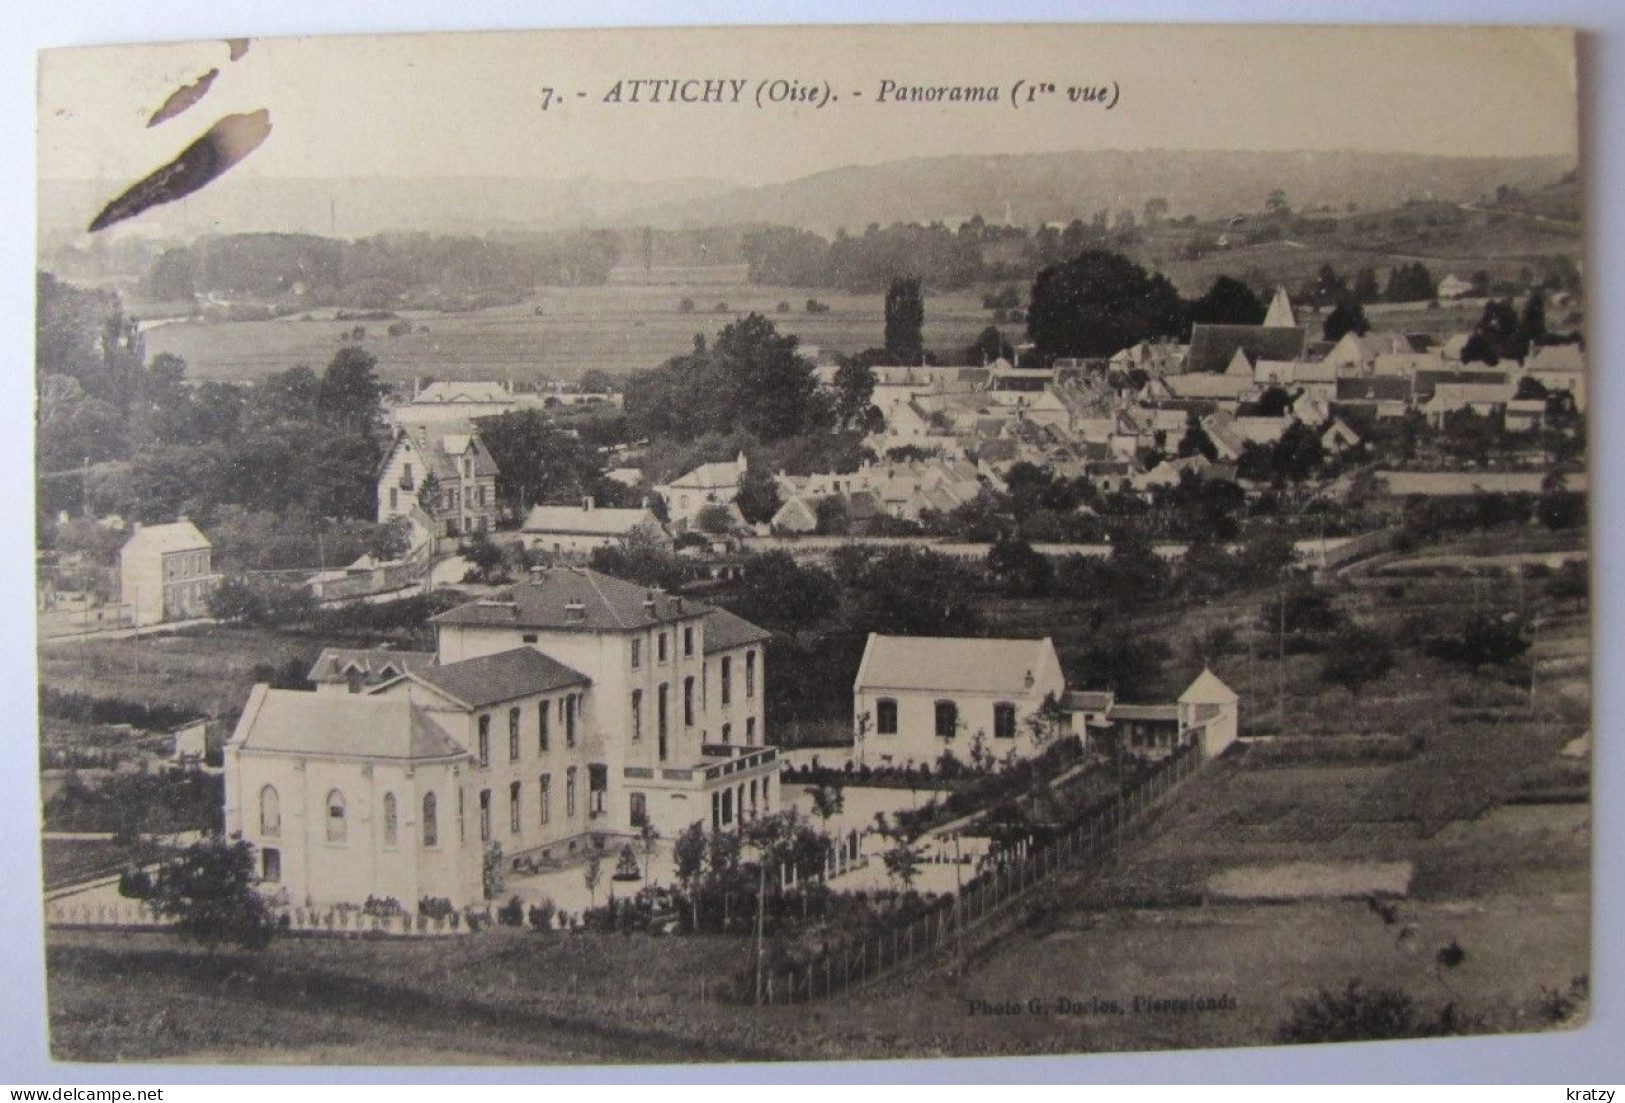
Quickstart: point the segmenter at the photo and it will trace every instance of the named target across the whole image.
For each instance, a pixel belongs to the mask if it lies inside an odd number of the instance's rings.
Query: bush
[[[555,905],[551,898],[544,898],[537,903],[530,906],[528,910],[528,920],[532,928],[538,931],[549,931],[554,928],[555,920],[559,915]]]
[[[1342,990],[1322,989],[1313,997],[1295,1002],[1293,1013],[1275,1032],[1278,1042],[1299,1044],[1431,1037],[1466,1033],[1469,1024],[1462,1019],[1454,1002],[1446,1004],[1434,1017],[1422,1015],[1409,995],[1400,990],[1387,988],[1367,990],[1352,978]]]
[[[377,897],[369,895],[362,907],[362,914],[372,917],[385,918],[391,918],[405,914],[405,909],[396,897]]]
[[[152,876],[144,869],[130,869],[121,873],[118,885],[119,896],[127,898],[145,900],[151,897],[154,888]]]
[[[431,897],[425,896],[420,899],[418,906],[418,914],[430,920],[451,918],[455,916],[456,910],[449,899],[444,897]]]
[[[174,919],[176,929],[182,936],[210,946],[231,941],[248,949],[263,949],[271,941],[275,926],[266,900],[255,890],[256,878],[254,847],[244,840],[230,841],[216,835],[193,844],[161,869],[151,897],[158,914]]]
[[[525,917],[523,901],[515,894],[506,904],[497,909],[496,918],[499,924],[505,926],[518,927],[523,925]]]

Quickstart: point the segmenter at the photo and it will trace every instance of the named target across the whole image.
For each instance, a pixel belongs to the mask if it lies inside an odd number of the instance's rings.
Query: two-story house
[[[437,539],[454,539],[468,534],[489,532],[495,527],[497,510],[496,481],[499,469],[476,431],[466,423],[403,424],[397,431],[379,471],[377,520],[381,523],[420,511],[419,520],[428,525]]]
[[[136,526],[120,552],[121,600],[132,609],[133,622],[137,627],[207,615],[207,602],[221,579],[212,566],[212,543],[186,518],[170,524]]]

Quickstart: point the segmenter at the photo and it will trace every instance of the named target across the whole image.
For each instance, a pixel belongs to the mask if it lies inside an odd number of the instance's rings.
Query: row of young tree
[[[598,230],[477,237],[418,234],[389,234],[351,240],[290,233],[251,233],[205,236],[190,244],[165,250],[154,260],[141,285],[144,296],[165,303],[205,298],[252,299],[303,310],[331,304],[363,308],[398,308],[404,300],[419,306],[455,307],[478,304],[492,296],[517,300],[538,286],[602,284],[620,256],[621,244],[616,234]]]

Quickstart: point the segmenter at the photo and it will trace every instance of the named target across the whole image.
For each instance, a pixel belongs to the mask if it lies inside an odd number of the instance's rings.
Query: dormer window
[[[585,606],[583,602],[577,601],[570,601],[565,606],[565,620],[570,623],[583,623],[585,619]]]

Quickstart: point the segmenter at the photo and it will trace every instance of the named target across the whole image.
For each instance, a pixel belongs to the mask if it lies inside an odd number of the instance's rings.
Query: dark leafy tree
[[[348,346],[339,350],[324,372],[318,397],[318,412],[328,424],[369,433],[379,419],[384,388],[376,376],[376,358],[358,346]]]
[[[1327,316],[1323,324],[1323,336],[1325,340],[1335,342],[1351,331],[1361,337],[1370,330],[1370,324],[1361,305],[1351,298],[1343,298]]]
[[[839,608],[840,590],[834,578],[820,568],[798,564],[787,551],[771,551],[750,556],[741,565],[742,576],[737,598],[728,602],[740,615],[753,622],[797,634],[830,617]]]
[[[902,363],[917,363],[923,350],[924,303],[920,280],[916,277],[892,279],[886,294],[884,343],[886,351]]]
[[[1357,271],[1351,293],[1355,302],[1363,304],[1376,302],[1382,297],[1375,271],[1371,266],[1364,266]]]
[[[1050,560],[1023,540],[1007,536],[1001,538],[992,545],[986,557],[986,564],[989,573],[1006,594],[1015,597],[1039,597],[1047,595],[1053,587],[1056,572]]]
[[[1171,283],[1162,275],[1153,275],[1121,254],[1100,250],[1087,250],[1071,261],[1042,269],[1033,286],[1028,315],[1028,331],[1040,354],[1051,357],[1094,357],[1108,355],[1143,339],[1176,335],[1184,331],[1184,304]]]
[[[1365,685],[1386,675],[1394,665],[1393,651],[1387,637],[1378,632],[1351,623],[1331,640],[1319,676],[1324,683],[1345,687],[1351,694],[1357,694]]]
[[[1204,295],[1189,305],[1189,321],[1194,324],[1257,325],[1262,323],[1266,314],[1266,305],[1246,283],[1228,276],[1219,276]]]
[[[872,368],[862,363],[851,361],[841,365],[834,374],[835,408],[838,423],[844,427],[849,427],[855,424],[871,409],[876,378]]]
[[[754,524],[769,522],[782,505],[776,481],[771,474],[756,468],[748,468],[740,480],[735,503],[746,521]]]
[[[256,888],[254,847],[248,842],[211,836],[194,843],[160,870],[150,901],[159,914],[175,920],[175,928],[182,936],[212,948],[224,943],[233,943],[248,949],[263,949],[273,938],[275,926],[269,907]]]

